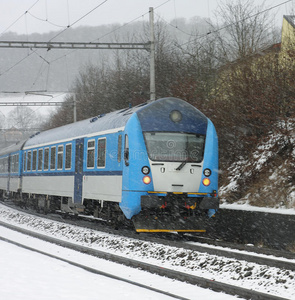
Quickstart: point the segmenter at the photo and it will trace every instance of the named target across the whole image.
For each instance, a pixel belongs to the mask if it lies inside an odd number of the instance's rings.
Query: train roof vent
[[[40,134],[40,132],[36,132],[36,133],[30,136],[30,138],[32,138]]]
[[[136,106],[137,108],[140,107],[144,106],[148,104],[147,102],[143,103],[142,103]]]
[[[125,112],[130,109],[129,107],[124,109],[123,109],[118,112],[118,114]]]
[[[92,123],[98,120],[98,119],[103,117],[104,115],[105,117],[105,114],[101,114],[97,116],[96,116],[91,119],[90,118],[90,123]]]

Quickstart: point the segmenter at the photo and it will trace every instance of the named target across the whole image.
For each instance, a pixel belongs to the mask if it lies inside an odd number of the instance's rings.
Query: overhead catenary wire
[[[7,31],[15,24],[24,16],[25,16],[27,12],[31,10],[40,0],[36,0],[38,1],[34,2],[34,4],[28,8],[25,12],[14,21],[13,20],[12,24],[7,27],[4,31],[0,33],[0,37],[2,35]]]
[[[108,1],[109,0],[105,0],[99,4],[95,7],[79,18],[70,25],[66,26],[63,30],[50,39],[48,42],[52,41],[54,39],[60,35],[64,32],[69,28],[73,26],[83,19],[98,8]],[[123,25],[118,27],[110,32],[90,42],[93,42],[111,34],[120,29],[132,23],[141,18],[149,13],[150,12],[147,12],[135,18],[129,22],[124,24]],[[37,0],[31,7],[14,22],[13,23],[9,28],[13,25],[22,17],[29,12],[30,9],[41,0]],[[73,50],[62,56],[51,61],[50,63],[56,62],[57,61],[77,50]],[[155,7],[155,9],[157,9],[161,7],[171,1],[172,0],[168,0]],[[17,64],[13,66],[4,72],[0,74],[0,76],[5,73],[6,73],[20,63],[17,63]],[[41,22],[45,20],[38,18]],[[55,24],[53,25],[55,26],[64,27]],[[47,13],[47,7],[46,9],[46,15]],[[24,57],[24,59],[22,61],[26,59]],[[34,17],[37,18],[35,15]],[[30,15],[32,15],[31,12]],[[69,21],[69,16],[68,19]]]
[[[247,20],[255,17],[259,15],[283,5],[293,1],[294,0],[288,0],[281,3],[268,8],[264,10],[258,12],[254,14],[240,20],[223,26],[214,30],[208,32],[204,34],[193,36],[197,39],[200,39],[212,34],[216,33],[223,30],[235,25],[236,25]],[[189,42],[184,43],[181,45],[179,46],[183,46],[192,43],[192,41],[187,41]]]
[[[95,7],[79,18],[71,24],[69,25],[64,29],[49,40],[48,42],[52,41],[54,39],[59,36],[67,30],[72,27],[83,19],[98,8],[100,7],[108,1],[109,0],[104,0],[104,1],[100,3],[100,4]]]
[[[74,22],[70,25],[69,25],[56,35],[52,38],[49,41],[49,42],[53,40],[55,38],[60,35],[66,30],[76,24],[91,13],[108,1],[109,0],[105,0],[99,4],[85,14],[79,18]],[[28,58],[32,53],[31,51],[27,56],[23,58],[11,67],[4,71],[5,72],[0,73],[0,76],[8,72],[15,67]],[[3,32],[0,35],[2,34],[15,24],[21,17],[26,16],[30,9],[34,7],[40,0],[37,0],[30,8],[15,21]],[[33,52],[35,53],[38,51],[36,50],[34,51]],[[49,63],[50,65],[50,62]]]
[[[32,17],[40,21],[49,23],[50,24],[56,27],[63,28],[67,28],[67,26],[66,25],[62,25],[56,24],[48,20],[47,18],[45,19],[40,18],[32,14],[31,12],[27,11],[26,13],[28,14]]]
[[[62,97],[60,96],[65,95],[69,93],[70,92],[60,92],[60,95],[58,92],[57,94],[52,96],[51,94],[50,97],[52,97],[48,100],[46,101],[42,101],[45,102],[49,103],[57,97]],[[31,109],[30,113],[26,116],[29,118],[39,111],[40,110],[42,106],[40,106],[35,109]],[[13,126],[18,127],[21,123],[21,121],[19,121],[13,124],[15,125]],[[26,93],[23,97],[23,100],[27,95]],[[50,95],[45,95],[44,93],[44,96],[48,96]],[[18,107],[20,106],[15,106]]]
[[[98,41],[105,37],[110,35],[115,32],[123,28],[140,19],[149,14],[149,11],[146,11],[146,12],[133,19],[128,22],[124,23],[124,24],[119,26],[107,33],[89,42],[92,43]],[[55,62],[73,53],[78,50],[73,50],[69,51],[65,54],[51,61],[51,62]],[[167,0],[162,3],[154,8],[154,10],[155,10],[161,7],[171,1],[172,0]]]
[[[165,22],[184,33],[197,39],[200,39],[217,32],[227,28],[228,27],[253,17],[257,15],[278,7],[287,3],[291,2],[293,0],[288,0],[283,2],[272,7],[266,9],[257,13],[237,22],[218,28],[215,30],[213,30],[201,35],[197,35],[189,34],[183,31],[179,28],[174,26],[166,21],[161,17]],[[88,12],[74,22],[70,25],[69,25],[56,35],[52,38],[51,37],[50,41],[55,38],[61,34],[66,30],[74,25],[88,15],[109,0],[105,0]],[[139,17],[135,18],[129,22],[122,25],[114,29],[108,33],[92,41],[93,42],[109,35],[139,19],[140,18],[144,17],[144,16],[149,13],[147,11],[146,13],[139,16]],[[73,50],[49,62],[53,63],[60,59],[65,57],[77,50]],[[157,9],[171,1],[172,0],[168,0],[161,4],[154,8]],[[194,42],[195,40],[194,41],[190,40],[190,41],[184,43],[178,46],[182,47],[189,44]],[[22,61],[25,59],[25,58],[4,72],[6,73],[17,65]],[[32,5],[26,13],[36,4],[39,0]],[[4,74],[3,72],[0,76]]]

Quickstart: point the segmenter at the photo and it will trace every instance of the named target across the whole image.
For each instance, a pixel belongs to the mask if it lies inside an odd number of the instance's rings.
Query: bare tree
[[[8,114],[7,119],[7,126],[9,127],[13,127],[21,129],[33,129],[38,128],[40,127],[43,120],[42,115],[28,107],[23,106],[19,106],[15,108]]]
[[[264,3],[261,5],[255,5],[254,0],[226,0],[225,2],[221,2],[216,12],[217,25],[211,24],[212,28],[212,33],[217,39],[221,56],[224,62],[232,61],[238,59],[242,59],[256,53],[261,49],[265,48],[274,43],[274,31],[272,17],[269,10],[266,10]]]

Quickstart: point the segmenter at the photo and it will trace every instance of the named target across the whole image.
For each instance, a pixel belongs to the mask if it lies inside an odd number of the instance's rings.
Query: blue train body
[[[91,212],[97,217],[122,219],[122,215],[133,222],[137,231],[204,231],[203,215],[213,215],[218,207],[218,140],[214,126],[210,120],[194,107],[182,100],[174,98],[164,98],[156,101],[114,112],[39,133],[27,140],[0,151],[0,189],[3,193],[13,195],[23,203],[34,203],[38,207],[46,210],[54,207],[69,212]]]

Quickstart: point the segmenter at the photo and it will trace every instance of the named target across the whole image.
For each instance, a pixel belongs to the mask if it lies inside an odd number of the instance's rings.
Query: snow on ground
[[[14,224],[18,224],[25,228],[85,246],[138,260],[176,270],[218,281],[236,285],[289,299],[295,299],[295,272],[256,264],[243,261],[210,255],[206,253],[199,253],[195,251],[166,246],[159,244],[121,237],[75,226],[61,223],[54,221],[46,220],[13,210],[0,205],[0,220]]]
[[[23,248],[1,241],[0,242],[0,263],[1,269],[0,292],[0,299],[11,300],[57,300],[69,299],[74,300],[101,299],[116,300],[120,298],[122,300],[139,300],[152,300],[156,299],[163,300],[174,299],[166,295],[161,294],[120,281],[115,280],[107,277],[94,274],[69,264]],[[238,299],[237,297],[215,292],[188,284],[176,281],[124,266],[67,249],[18,233],[0,226],[0,235],[9,239],[46,252],[51,254],[60,256],[68,260],[72,260],[78,263],[85,264],[89,267],[134,281],[190,299],[215,300],[225,300]]]
[[[295,214],[295,187],[293,178],[295,157],[295,150],[294,146],[295,142],[295,118],[287,120],[287,122],[283,121],[277,123],[269,133],[266,140],[262,139],[260,144],[258,144],[254,152],[249,154],[249,158],[245,159],[241,158],[232,164],[226,173],[228,174],[227,183],[219,188],[219,196],[223,202],[236,202],[236,199],[239,199],[239,203],[248,203],[253,205],[253,211],[254,206],[282,208],[290,209],[291,214]],[[279,209],[276,213],[282,213]]]
[[[228,203],[224,203],[220,205],[220,208],[224,209],[241,210],[250,211],[254,211],[266,213],[284,214],[287,215],[295,215],[295,209],[281,208],[260,207],[250,205],[247,201],[246,203],[234,203],[230,204]]]

